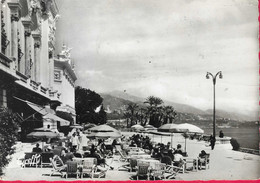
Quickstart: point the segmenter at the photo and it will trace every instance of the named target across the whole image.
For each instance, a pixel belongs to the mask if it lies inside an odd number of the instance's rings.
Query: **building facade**
[[[46,126],[53,123],[53,128],[61,126],[67,126],[66,119],[64,121],[56,116],[56,110],[62,111],[70,114],[75,119],[75,105],[74,86],[77,79],[69,56],[65,54],[69,51],[64,49],[56,59],[54,53],[56,23],[59,17],[58,8],[54,0],[2,0],[0,8],[1,13],[1,17],[0,25],[1,29],[0,44],[0,107],[5,107],[19,114],[23,120],[22,127],[22,132],[24,129],[24,135],[36,127]],[[49,116],[48,120],[45,116]],[[75,123],[75,120],[70,122]]]
[[[71,48],[68,48],[64,45],[63,45],[61,53],[57,55],[58,56],[54,58],[54,87],[53,87],[55,91],[59,91],[63,94],[60,97],[61,103],[62,101],[61,105],[56,108],[57,111],[68,113],[72,116],[74,123],[76,119],[75,104],[75,82],[77,78],[75,73],[74,70],[74,65],[70,55],[70,52]]]

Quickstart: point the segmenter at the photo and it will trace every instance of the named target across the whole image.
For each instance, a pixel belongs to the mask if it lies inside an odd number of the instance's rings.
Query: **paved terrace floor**
[[[189,157],[196,157],[202,149],[203,149],[210,153],[210,168],[206,170],[192,171],[183,174],[181,173],[176,176],[176,180],[243,180],[249,180],[260,179],[260,156],[233,151],[230,144],[216,144],[215,149],[211,150],[209,146],[205,142],[193,140],[187,140],[187,150]],[[2,180],[25,180],[29,181],[34,180],[62,181],[69,180],[77,180],[74,178],[65,179],[58,176],[49,176],[52,168],[20,168],[18,159],[23,156],[24,152],[30,152],[33,146],[30,144],[22,144],[17,148],[17,152],[12,156],[12,160],[5,170],[5,174],[2,178]],[[125,163],[115,161],[111,164],[116,168],[113,170],[109,170],[107,173],[106,178],[102,178],[100,179],[94,178],[94,180],[130,180],[131,175],[135,175],[135,172],[131,173],[124,171],[118,171],[117,168],[118,167]],[[173,144],[184,143],[183,139],[181,138],[175,138]],[[82,180],[90,180],[90,178],[79,179]],[[160,141],[160,138],[155,139],[155,141]],[[167,142],[170,139],[164,140],[167,144]]]

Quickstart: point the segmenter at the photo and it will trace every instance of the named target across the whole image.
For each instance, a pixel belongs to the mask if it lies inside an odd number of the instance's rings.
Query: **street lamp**
[[[216,129],[215,125],[216,126],[215,111],[215,88],[217,76],[219,76],[220,80],[221,79],[223,78],[222,71],[219,71],[215,76],[209,72],[207,72],[206,77],[206,79],[210,79],[210,75],[212,77],[213,81],[213,136],[214,138],[216,134],[215,129],[216,131],[215,127]]]

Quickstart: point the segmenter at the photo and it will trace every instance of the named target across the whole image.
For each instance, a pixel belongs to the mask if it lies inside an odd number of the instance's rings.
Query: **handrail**
[[[253,154],[260,155],[260,154],[259,150],[247,148],[240,147],[240,151],[243,152]]]

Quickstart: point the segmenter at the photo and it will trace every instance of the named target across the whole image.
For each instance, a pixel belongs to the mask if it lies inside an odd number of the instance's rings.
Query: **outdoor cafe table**
[[[130,147],[130,146],[126,148],[127,150],[132,151],[139,151],[140,148],[138,147]]]
[[[197,172],[198,168],[198,158],[190,157],[186,157],[182,159],[185,161],[185,171],[187,167],[187,164],[192,164],[192,166]],[[196,162],[196,165],[194,165],[194,162]]]
[[[93,162],[95,158],[90,157],[84,158],[75,158],[77,157],[71,159],[76,162],[80,165],[81,164],[83,164],[83,161],[87,160],[91,160],[92,158]]]
[[[130,155],[131,158],[136,159],[151,159],[151,155],[147,154],[143,154],[141,155]]]
[[[149,163],[150,168],[152,169],[156,169],[156,166],[159,162],[160,164],[160,161],[155,159],[137,159],[137,165],[140,163]]]
[[[138,151],[140,152],[131,152],[127,153],[131,156],[132,155],[145,155],[147,154],[143,151]]]

